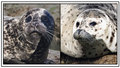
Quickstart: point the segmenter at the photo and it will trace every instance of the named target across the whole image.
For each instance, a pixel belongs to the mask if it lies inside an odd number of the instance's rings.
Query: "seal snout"
[[[83,30],[79,29],[77,30],[76,30],[74,34],[73,33],[73,37],[76,39],[79,39],[80,37],[80,32]]]
[[[82,39],[86,40],[90,40],[91,39],[92,41],[93,37],[93,36],[84,30],[82,29],[78,29],[74,32],[73,37],[77,40],[84,40]]]
[[[36,27],[40,24],[37,22],[35,22],[32,24]]]
[[[41,35],[46,32],[47,29],[45,25],[39,21],[36,21],[31,23],[32,27],[33,28],[29,28],[31,29],[31,33],[29,34],[36,33],[38,34]]]

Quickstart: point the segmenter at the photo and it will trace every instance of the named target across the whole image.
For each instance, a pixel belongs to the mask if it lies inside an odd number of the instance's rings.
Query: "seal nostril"
[[[83,31],[79,29],[75,31],[73,35],[75,39],[79,39],[80,37],[80,32]]]
[[[34,22],[33,25],[36,26],[39,24],[36,22]]]
[[[79,29],[78,28],[77,33],[80,34],[81,30]]]

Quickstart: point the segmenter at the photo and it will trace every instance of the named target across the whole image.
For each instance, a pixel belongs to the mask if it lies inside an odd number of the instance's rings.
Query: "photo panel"
[[[60,63],[60,5],[58,4],[52,4],[32,3],[33,4],[25,3],[3,3],[3,13],[4,11],[3,18],[3,25],[4,23],[3,30],[3,64],[56,64]]]
[[[90,2],[86,3],[68,4],[61,4],[61,63],[64,64],[117,64],[117,3],[89,3]]]

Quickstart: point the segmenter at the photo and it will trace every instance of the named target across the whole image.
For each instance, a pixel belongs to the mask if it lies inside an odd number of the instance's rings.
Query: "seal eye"
[[[49,20],[47,16],[42,16],[41,19],[42,22],[48,22]]]
[[[79,26],[79,22],[77,22],[76,25],[77,28]]]
[[[97,23],[96,22],[92,22],[88,25],[93,26],[95,26]]]
[[[31,15],[30,17],[29,15],[25,20],[26,23],[30,22],[32,19]]]

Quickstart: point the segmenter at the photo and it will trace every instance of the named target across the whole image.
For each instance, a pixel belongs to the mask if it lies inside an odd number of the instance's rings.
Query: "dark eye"
[[[76,25],[77,28],[79,26],[79,22],[77,22]]]
[[[93,26],[95,26],[97,23],[96,22],[92,22],[88,25]]]
[[[30,22],[32,19],[31,15],[30,17],[29,15],[25,20],[26,23]]]
[[[42,22],[48,22],[49,20],[47,16],[42,16],[41,19]]]

